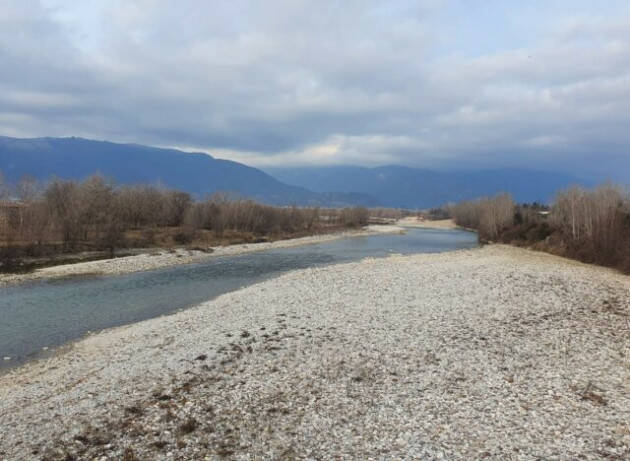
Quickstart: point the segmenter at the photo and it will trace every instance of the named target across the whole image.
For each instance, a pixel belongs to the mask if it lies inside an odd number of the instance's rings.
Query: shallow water
[[[354,261],[367,257],[382,257],[392,254],[432,253],[477,247],[477,234],[455,230],[408,229],[405,235],[388,234],[359,237],[350,237],[322,243],[234,256],[217,257],[201,263],[173,266],[157,270],[114,276],[99,276],[35,282],[0,289],[0,368],[14,366],[44,354],[44,348],[50,349],[79,338],[89,332],[135,322],[169,313],[198,304],[224,293],[297,269]]]

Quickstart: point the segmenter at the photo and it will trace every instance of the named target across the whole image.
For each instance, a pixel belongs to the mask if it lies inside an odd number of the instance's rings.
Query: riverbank
[[[115,275],[157,269],[174,265],[194,263],[221,256],[230,256],[266,250],[327,242],[341,238],[366,236],[381,233],[395,233],[404,232],[403,227],[387,225],[371,225],[358,230],[353,230],[268,242],[213,247],[206,251],[190,250],[183,248],[170,250],[160,249],[149,249],[140,254],[129,256],[53,266],[39,269],[32,272],[21,274],[6,274],[0,273],[0,286],[37,280],[92,275]]]
[[[630,279],[612,271],[512,247],[493,245],[475,250],[365,260],[361,262],[297,271],[223,296],[181,313],[107,331],[76,343],[70,350],[44,362],[32,363],[0,377],[0,427],[6,428],[0,439],[0,459],[420,459],[626,459],[630,454]]]
[[[420,220],[414,216],[410,216],[397,220],[396,225],[403,227],[419,228],[434,229],[463,229],[456,225],[452,219],[432,220]]]

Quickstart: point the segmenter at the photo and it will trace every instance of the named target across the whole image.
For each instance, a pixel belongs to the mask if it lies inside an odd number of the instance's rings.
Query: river
[[[97,276],[35,282],[0,288],[0,368],[14,367],[29,360],[50,354],[56,347],[80,338],[87,333],[135,322],[174,312],[214,298],[222,294],[293,270],[359,260],[368,257],[384,257],[391,254],[430,253],[477,247],[477,236],[473,233],[456,230],[408,229],[405,234],[385,234],[360,237],[349,237],[322,243],[233,256],[211,258],[203,262],[115,276]]]

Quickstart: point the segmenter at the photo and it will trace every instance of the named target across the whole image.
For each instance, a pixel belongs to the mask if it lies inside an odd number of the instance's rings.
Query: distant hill
[[[157,184],[190,192],[198,198],[220,191],[270,204],[285,205],[350,206],[348,205],[402,207],[411,209],[432,207],[447,203],[508,191],[519,201],[548,202],[557,190],[571,184],[584,182],[574,177],[558,173],[511,169],[457,172],[443,172],[399,166],[387,166],[367,168],[353,166],[271,169],[266,172],[232,161],[216,159],[206,153],[188,153],[176,150],[89,140],[80,138],[46,138],[24,139],[0,137],[0,171],[13,183],[26,174],[45,181],[53,176],[69,179],[82,179],[97,172],[124,184],[144,183]]]
[[[0,169],[10,182],[17,182],[24,175],[29,175],[45,181],[52,176],[68,179],[82,179],[96,172],[124,184],[139,183],[158,184],[190,192],[200,198],[218,191],[230,192],[235,195],[254,199],[261,202],[279,205],[299,204],[304,205],[343,206],[358,203],[372,206],[379,203],[372,197],[364,194],[337,194],[333,193],[319,194],[298,186],[286,185],[260,170],[232,161],[216,159],[204,153],[187,153],[172,149],[164,149],[131,144],[121,144],[76,138],[49,138],[21,139],[0,137]]]
[[[285,183],[303,187],[321,193],[335,191],[345,193],[365,193],[373,196],[384,206],[416,209],[428,208],[451,202],[491,195],[504,191],[510,192],[518,202],[549,202],[557,191],[570,185],[585,182],[575,177],[559,173],[513,169],[505,169],[457,172],[443,172],[399,166],[386,166],[371,168],[350,166],[332,167],[271,169],[265,171]]]

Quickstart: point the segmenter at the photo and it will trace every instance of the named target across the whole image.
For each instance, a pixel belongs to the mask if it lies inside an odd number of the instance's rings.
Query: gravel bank
[[[211,252],[181,249],[170,251],[160,249],[150,250],[146,253],[118,258],[60,265],[39,269],[31,273],[21,274],[0,274],[0,286],[42,279],[51,279],[65,277],[87,275],[114,275],[156,269],[168,266],[198,262],[219,256],[235,255],[278,248],[284,248],[310,244],[322,243],[340,238],[371,235],[382,233],[394,233],[404,231],[402,227],[382,225],[371,225],[359,230],[349,231],[276,241],[250,244],[239,244],[212,248]]]
[[[181,313],[107,331],[85,339],[64,354],[44,362],[31,364],[0,377],[0,459],[123,459],[128,460],[253,459],[425,459],[561,460],[630,459],[630,278],[603,269],[507,246],[491,246],[480,249],[438,254],[370,259],[355,263],[298,271],[234,292]]]
[[[436,229],[463,229],[456,225],[452,219],[434,220],[419,220],[415,217],[404,217],[406,218],[399,219],[396,224],[403,227],[421,228]]]

